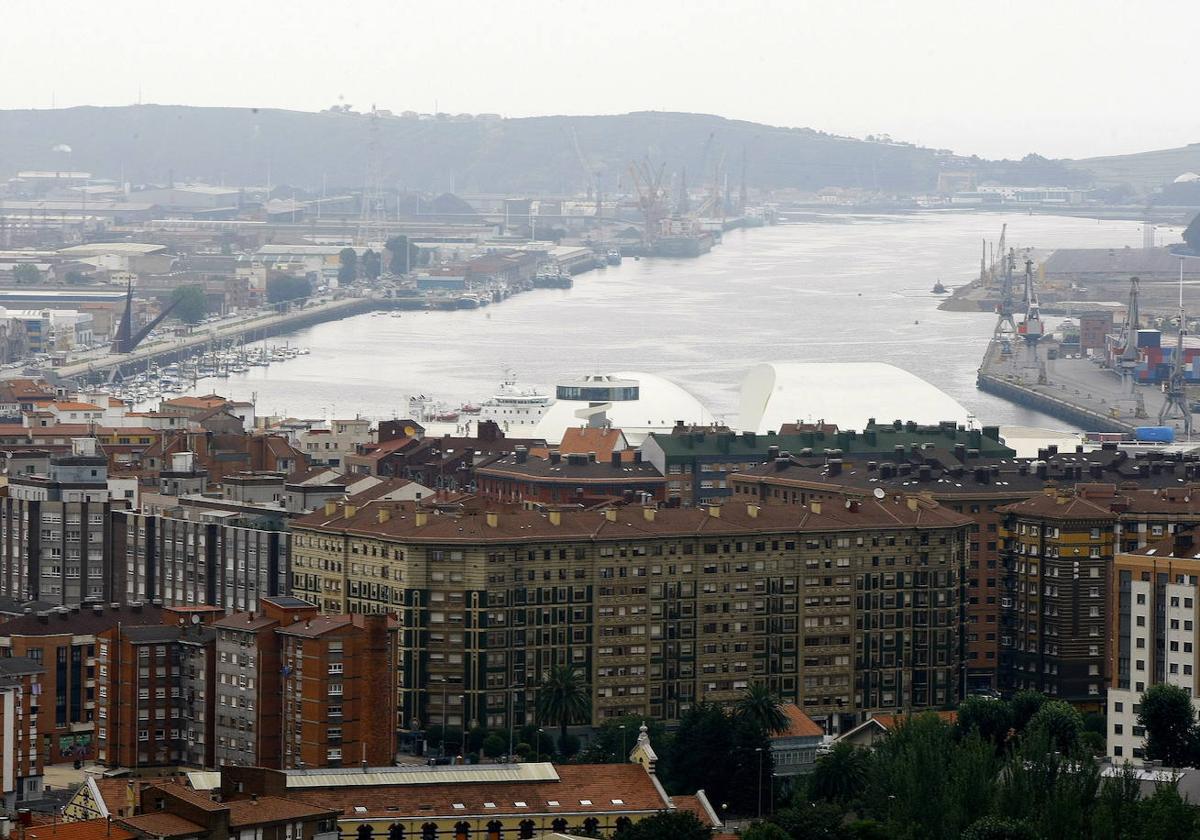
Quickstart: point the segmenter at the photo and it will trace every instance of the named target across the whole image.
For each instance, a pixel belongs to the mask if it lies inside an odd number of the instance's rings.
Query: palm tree
[[[789,724],[779,699],[765,683],[753,683],[745,689],[735,706],[736,715],[753,722],[766,734],[785,732]]]
[[[543,724],[557,724],[560,728],[560,746],[567,735],[567,727],[572,724],[586,723],[590,720],[591,710],[590,688],[585,681],[583,673],[568,665],[558,665],[544,673],[536,696],[536,711],[539,722]]]
[[[868,770],[867,753],[846,742],[841,742],[834,745],[830,752],[818,758],[809,781],[809,791],[812,796],[841,804],[846,804],[858,796],[866,787]]]

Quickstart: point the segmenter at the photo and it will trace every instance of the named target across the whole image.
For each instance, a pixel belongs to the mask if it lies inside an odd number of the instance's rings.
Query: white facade
[[[1122,653],[1128,649],[1128,688],[1120,687],[1120,679],[1107,692],[1107,755],[1115,762],[1143,763],[1144,732],[1137,720],[1141,695],[1160,681],[1183,688],[1196,700],[1197,606],[1200,602],[1200,576],[1173,573],[1163,589],[1163,627],[1156,628],[1158,606],[1154,580],[1132,579],[1129,584],[1128,625],[1125,621],[1124,606],[1119,606],[1113,621],[1114,642]],[[1163,659],[1161,677],[1154,661],[1157,638],[1161,634],[1163,641]]]

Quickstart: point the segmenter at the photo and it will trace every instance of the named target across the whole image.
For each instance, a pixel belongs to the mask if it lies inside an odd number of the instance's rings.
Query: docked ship
[[[556,268],[539,271],[533,278],[533,288],[571,288],[573,285],[573,279],[570,274]]]
[[[535,387],[518,387],[513,372],[508,372],[494,395],[480,406],[479,420],[493,420],[504,429],[531,429],[537,425],[554,401],[553,397]]]

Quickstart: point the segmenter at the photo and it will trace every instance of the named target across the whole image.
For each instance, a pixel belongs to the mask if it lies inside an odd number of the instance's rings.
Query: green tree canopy
[[[1188,247],[1193,253],[1200,254],[1200,213],[1198,213],[1191,221],[1184,231],[1182,237]]]
[[[976,821],[962,835],[962,840],[1039,840],[1038,836],[1034,830],[1024,821],[1012,819],[1005,819],[989,816]]]
[[[294,275],[282,275],[268,279],[267,286],[267,298],[269,303],[280,303],[288,301],[307,298],[312,295],[312,286],[310,281],[305,277]]]
[[[382,268],[382,262],[380,254],[371,249],[367,249],[362,256],[360,263],[362,275],[369,280],[375,280],[380,276]]]
[[[817,759],[809,781],[809,791],[813,797],[845,805],[857,798],[866,789],[870,754],[846,742],[837,742],[829,752]]]
[[[711,828],[703,823],[690,811],[677,810],[660,812],[645,818],[620,833],[621,840],[710,840],[712,833]]]
[[[338,276],[339,284],[348,285],[353,283],[358,278],[358,258],[357,253],[354,248],[346,247],[341,250],[339,254],[339,267]]]
[[[741,836],[742,840],[792,840],[791,835],[779,825],[768,822],[755,822],[742,832]]]
[[[1078,750],[1083,729],[1082,715],[1070,704],[1061,700],[1051,700],[1044,703],[1032,717],[1027,728],[1028,732],[1042,732],[1049,736],[1055,749],[1064,756],[1074,754]]]
[[[1019,733],[1023,731],[1034,715],[1046,701],[1046,696],[1039,692],[1033,690],[1025,689],[1015,693],[1010,701],[1013,728]]]
[[[974,732],[997,747],[1004,745],[1012,725],[1012,708],[1006,701],[984,697],[968,697],[958,706],[956,726],[961,736],[966,736]]]
[[[12,277],[15,284],[20,285],[33,285],[41,282],[42,276],[40,271],[37,266],[30,263],[19,263],[13,270]]]
[[[591,712],[590,688],[586,682],[583,673],[568,665],[558,665],[546,672],[537,690],[536,701],[537,720],[544,725],[556,725],[560,727],[560,738],[565,737],[569,725],[588,723]]]
[[[738,717],[751,721],[766,733],[777,733],[785,731],[788,727],[788,719],[782,708],[780,699],[770,689],[765,682],[755,682],[747,687],[735,704],[735,711]]]
[[[1195,737],[1195,709],[1188,690],[1164,682],[1153,686],[1141,696],[1138,723],[1146,730],[1145,753],[1147,759],[1160,760],[1167,766],[1174,767],[1192,766]]]
[[[391,273],[400,275],[406,273],[419,264],[419,250],[406,236],[398,235],[389,238],[384,245],[388,256],[388,268]]]
[[[208,313],[208,305],[203,288],[197,285],[188,285],[175,288],[172,293],[171,300],[177,302],[172,314],[187,324],[194,325],[200,323]]]

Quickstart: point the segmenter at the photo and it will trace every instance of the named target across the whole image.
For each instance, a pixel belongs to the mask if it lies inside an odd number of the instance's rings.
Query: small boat
[[[622,256],[619,250],[611,249],[606,253],[606,260],[609,265],[620,265],[622,261]]]
[[[465,403],[460,408],[460,410],[463,414],[474,415],[480,414],[482,410],[481,406],[470,403]]]
[[[460,415],[458,411],[450,410],[436,413],[433,416],[433,420],[437,422],[458,422]]]
[[[934,285],[932,289],[932,293],[940,295],[948,292],[947,288],[945,287],[939,279]]]

